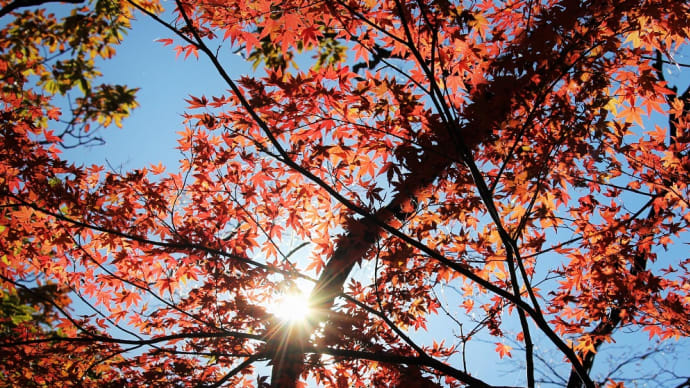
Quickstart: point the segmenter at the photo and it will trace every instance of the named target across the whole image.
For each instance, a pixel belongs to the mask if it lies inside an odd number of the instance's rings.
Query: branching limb
[[[3,7],[0,11],[0,18],[11,12],[16,10],[22,8],[41,5],[46,3],[55,2],[66,3],[79,4],[84,2],[84,0],[16,0]]]

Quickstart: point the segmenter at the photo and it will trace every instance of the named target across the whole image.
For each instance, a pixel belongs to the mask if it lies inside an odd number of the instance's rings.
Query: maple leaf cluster
[[[30,353],[33,361],[18,378],[2,372],[5,380],[137,386],[267,386],[255,366],[268,361],[271,387],[302,386],[307,379],[326,386],[487,386],[494,377],[468,367],[466,348],[485,339],[498,358],[524,357],[526,385],[537,383],[535,342],[547,342],[565,360],[563,381],[573,388],[621,381],[598,381],[590,374],[596,353],[622,327],[640,328],[659,340],[690,336],[689,258],[671,247],[688,236],[690,219],[690,89],[683,91],[666,81],[663,73],[690,38],[690,6],[677,0],[409,1],[176,1],[171,22],[158,3],[126,0],[74,5],[70,14],[60,19],[36,3],[0,1],[4,25],[0,31],[1,108],[0,135],[0,282],[8,297],[37,284],[58,284],[62,293],[41,295],[58,313],[46,323],[60,331],[22,330],[1,338],[0,348],[15,364]],[[112,57],[135,13],[167,27],[173,36],[160,40],[180,55],[209,61],[228,90],[224,96],[190,96],[177,147],[185,155],[178,172],[156,162],[147,168],[120,172],[63,160],[59,150],[97,141],[96,129],[121,122],[136,105],[134,89],[119,85],[92,85],[101,76],[93,61]],[[281,321],[266,309],[272,300],[303,282],[310,284],[310,315],[300,324]],[[255,65],[255,73],[239,77],[216,53],[230,48]],[[447,330],[429,345],[415,335],[441,321]],[[70,366],[56,361],[66,354],[74,354]],[[87,314],[68,308],[73,298]],[[650,114],[664,117],[650,127]]]

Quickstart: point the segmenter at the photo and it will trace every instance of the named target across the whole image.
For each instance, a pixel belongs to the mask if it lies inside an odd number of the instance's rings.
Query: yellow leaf
[[[642,44],[642,42],[640,38],[639,31],[633,31],[633,32],[629,34],[624,43],[631,42],[634,48],[639,48]]]

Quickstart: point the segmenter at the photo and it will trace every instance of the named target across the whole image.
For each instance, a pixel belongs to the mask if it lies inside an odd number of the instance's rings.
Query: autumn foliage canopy
[[[289,0],[169,2],[112,0],[58,2],[2,0],[0,15],[0,261],[0,386],[300,386],[304,384],[344,387],[486,386],[502,382],[465,349],[488,346],[497,359],[512,358],[520,368],[521,385],[534,386],[539,380],[574,387],[624,383],[611,376],[599,381],[591,372],[598,354],[622,327],[637,333],[640,342],[681,340],[690,336],[690,259],[683,249],[690,233],[690,89],[664,78],[685,68],[673,58],[690,42],[690,4],[676,0],[474,0]],[[128,171],[76,163],[63,156],[65,149],[97,144],[136,107],[136,87],[103,83],[96,64],[115,55],[134,17],[163,25],[171,34],[157,43],[171,47],[171,55],[210,63],[228,91],[223,95],[187,97],[188,109],[179,130],[180,169],[152,161],[149,168]],[[269,308],[272,302],[299,290],[309,293],[309,312],[300,320],[284,320]],[[254,65],[254,73],[242,76],[223,60],[228,52]],[[544,370],[542,349],[550,349],[556,364]]]

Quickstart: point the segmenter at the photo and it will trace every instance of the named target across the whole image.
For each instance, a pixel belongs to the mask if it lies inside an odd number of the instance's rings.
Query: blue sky
[[[104,164],[107,160],[115,167],[121,167],[126,170],[143,167],[161,162],[173,172],[181,155],[176,149],[178,136],[174,133],[183,129],[182,116],[188,103],[184,101],[190,95],[219,95],[225,93],[226,86],[208,60],[191,56],[185,60],[182,55],[177,59],[172,46],[164,47],[157,39],[170,37],[170,32],[140,13],[123,44],[117,47],[117,54],[113,59],[101,62],[99,67],[104,76],[104,81],[140,88],[137,94],[138,107],[129,118],[123,121],[123,129],[112,126],[98,133],[106,140],[105,146],[84,147],[66,151],[65,156],[69,159],[87,164]],[[245,73],[251,68],[241,58],[227,50],[221,56],[233,75]]]

